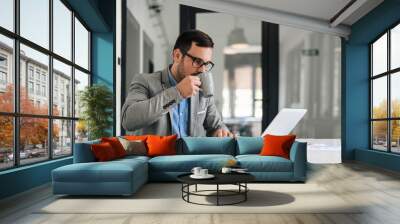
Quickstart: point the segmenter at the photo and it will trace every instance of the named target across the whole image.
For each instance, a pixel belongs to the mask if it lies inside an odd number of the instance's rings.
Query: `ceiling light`
[[[228,37],[228,44],[231,48],[236,49],[243,49],[248,47],[249,45],[246,38],[244,34],[244,30],[243,28],[235,27],[230,33]]]

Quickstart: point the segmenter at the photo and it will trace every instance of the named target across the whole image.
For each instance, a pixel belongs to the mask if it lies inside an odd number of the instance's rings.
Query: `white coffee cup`
[[[197,175],[198,176],[202,174],[200,173],[202,169],[202,167],[194,167],[195,168],[192,168],[191,172],[195,175]]]
[[[200,78],[201,83],[200,90],[202,93],[204,97],[209,98],[207,97],[212,97],[214,93],[214,86],[211,73],[207,72],[208,73],[202,73],[197,76]]]
[[[222,168],[221,172],[224,173],[229,173],[233,170],[231,168],[227,167],[222,167]]]
[[[207,176],[208,174],[208,169],[201,169],[200,172],[200,176]]]

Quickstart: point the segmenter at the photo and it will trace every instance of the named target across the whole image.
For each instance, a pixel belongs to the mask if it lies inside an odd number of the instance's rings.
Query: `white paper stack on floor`
[[[332,164],[341,163],[341,140],[339,139],[296,139],[296,141],[303,142],[307,142],[307,158],[308,162],[312,163],[325,164]]]

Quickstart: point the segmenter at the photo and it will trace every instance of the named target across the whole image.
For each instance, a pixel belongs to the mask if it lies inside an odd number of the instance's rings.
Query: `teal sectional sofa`
[[[212,172],[217,172],[231,159],[236,160],[241,167],[246,169],[256,177],[256,181],[263,182],[305,182],[307,165],[306,143],[296,142],[291,146],[290,159],[273,156],[258,156],[263,144],[263,139],[258,137],[219,138],[208,137],[187,137],[177,140],[177,155],[151,157],[141,156],[128,156],[121,159],[105,162],[96,162],[89,145],[100,142],[94,141],[75,144],[75,149],[73,159],[75,163],[52,170],[52,185],[54,194],[81,195],[131,195],[147,182],[176,181],[176,177],[181,174],[190,172],[193,167],[199,166],[208,169]]]

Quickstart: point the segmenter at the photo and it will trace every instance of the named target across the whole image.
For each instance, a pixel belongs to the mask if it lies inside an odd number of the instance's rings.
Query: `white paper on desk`
[[[291,133],[296,126],[304,116],[307,111],[306,109],[299,109],[283,108],[275,117],[265,130],[261,136],[265,136],[266,134],[275,135],[287,135]]]

